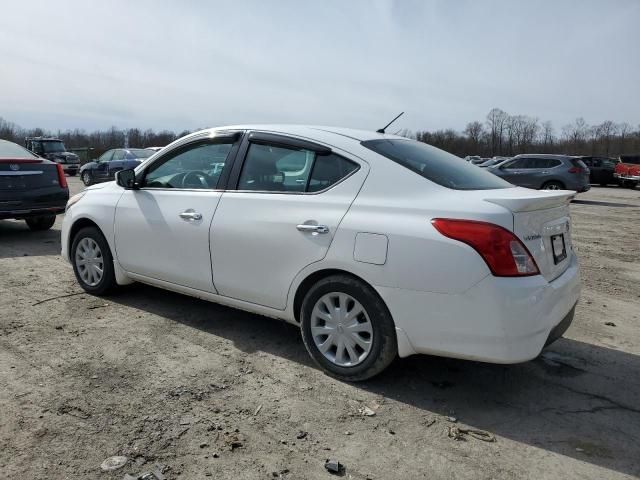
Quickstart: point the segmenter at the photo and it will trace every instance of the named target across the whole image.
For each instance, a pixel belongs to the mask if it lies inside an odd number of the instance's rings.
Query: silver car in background
[[[502,178],[515,185],[535,189],[558,190],[564,189],[579,192],[584,192],[590,190],[589,169],[579,158],[565,155],[527,154],[516,156],[509,160],[496,165],[487,167],[486,170]]]

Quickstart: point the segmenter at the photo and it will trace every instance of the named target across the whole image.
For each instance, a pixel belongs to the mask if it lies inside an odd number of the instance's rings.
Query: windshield
[[[363,146],[407,168],[431,181],[447,188],[459,190],[479,190],[509,188],[514,187],[510,183],[456,156],[421,142],[402,139],[381,139],[361,142]]]
[[[622,155],[621,154],[620,159],[622,163],[633,164],[640,164],[640,155]]]
[[[11,142],[3,140],[0,140],[0,158],[13,159],[26,159],[39,158],[34,154],[21,146]]]
[[[66,151],[64,143],[61,141],[42,141],[41,143],[43,147],[44,152],[47,153],[55,153],[64,152]]]

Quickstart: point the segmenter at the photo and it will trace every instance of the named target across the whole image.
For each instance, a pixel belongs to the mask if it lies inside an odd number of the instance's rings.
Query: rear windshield
[[[571,159],[571,163],[576,167],[584,169],[587,169],[588,167],[582,159],[577,159],[573,158],[575,159]]]
[[[401,139],[381,139],[362,141],[363,146],[401,165],[431,181],[447,188],[459,190],[478,190],[511,188],[513,185],[485,170],[447,152],[417,141]]]
[[[20,158],[24,159],[28,159],[39,158],[34,154],[21,146],[11,142],[3,140],[0,140],[0,158],[5,158],[16,159]]]

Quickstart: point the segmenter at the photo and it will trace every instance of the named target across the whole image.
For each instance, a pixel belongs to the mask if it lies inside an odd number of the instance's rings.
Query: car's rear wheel
[[[81,178],[85,186],[89,186],[93,183],[93,179],[91,174],[90,171],[86,170],[81,174]]]
[[[115,289],[117,285],[115,279],[113,260],[107,241],[99,230],[95,227],[87,227],[80,230],[74,237],[71,249],[71,258],[75,275],[81,287],[87,292],[96,295],[104,295]]]
[[[359,381],[369,379],[384,370],[397,357],[397,343],[394,323],[386,306],[374,290],[363,282],[347,275],[335,275],[319,280],[306,294],[301,307],[301,327],[304,343],[311,356],[319,366],[331,376],[347,381]]]
[[[31,231],[41,231],[50,229],[54,224],[56,219],[56,215],[47,215],[45,216],[31,217],[24,220]]]
[[[565,185],[558,181],[550,181],[545,183],[544,183],[542,187],[543,190],[558,190],[565,189]]]

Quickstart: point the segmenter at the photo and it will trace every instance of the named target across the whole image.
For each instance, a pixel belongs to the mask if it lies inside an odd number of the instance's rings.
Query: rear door
[[[528,171],[527,167],[529,160],[528,158],[518,158],[507,162],[498,169],[501,177],[513,184],[521,186],[528,186],[528,182],[527,175]]]
[[[562,165],[561,160],[550,158],[544,158],[530,157],[527,164],[528,168],[528,172],[526,176],[527,184],[526,186],[530,188],[540,189],[546,182],[551,180],[551,178],[554,174],[554,169]]]
[[[368,171],[368,165],[342,152],[337,153],[324,146],[288,136],[253,132],[244,143],[233,171],[229,189],[223,194],[215,214],[210,234],[214,284],[221,295],[282,310],[286,307],[288,290],[295,276],[305,267],[324,258],[340,223],[360,189]]]

